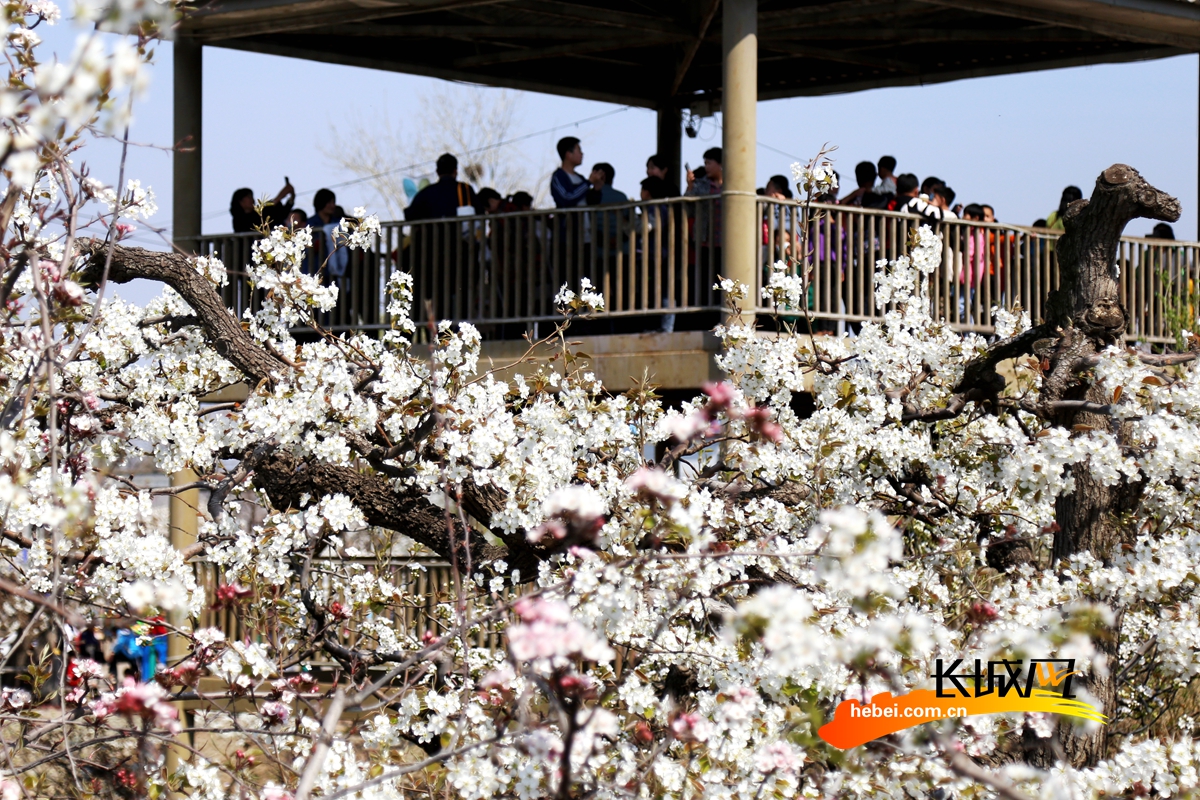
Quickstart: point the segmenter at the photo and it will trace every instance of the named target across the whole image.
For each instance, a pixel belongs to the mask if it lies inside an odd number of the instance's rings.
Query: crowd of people
[[[988,203],[956,203],[957,193],[936,175],[920,179],[913,173],[896,174],[897,159],[887,154],[874,163],[862,160],[854,168],[855,187],[839,198],[839,187],[814,199],[823,203],[911,213],[933,223],[956,219],[996,223],[995,207]],[[477,189],[458,178],[458,159],[448,152],[436,159],[437,180],[417,193],[405,210],[405,221],[413,221],[527,211],[533,209],[533,195],[523,190],[505,196],[491,187]],[[345,215],[332,190],[322,189],[315,194],[313,216],[295,205],[295,190],[286,178],[284,187],[259,210],[251,188],[242,188],[233,193],[230,210],[234,232],[251,232],[265,225],[309,226],[323,234],[318,238],[333,251],[331,232]],[[556,144],[560,163],[550,177],[550,195],[557,209],[630,202],[630,196],[614,187],[615,169],[609,162],[596,162],[586,176],[580,171],[585,159],[580,139],[566,136]],[[719,196],[723,186],[722,148],[712,147],[703,154],[703,166],[685,170],[686,196]],[[680,195],[668,159],[658,154],[649,156],[638,199],[644,201],[666,199]],[[1058,207],[1032,224],[1036,229],[1062,230],[1067,205],[1084,197],[1078,186],[1065,187]],[[757,194],[784,201],[794,199],[791,183],[784,175],[774,175]],[[1147,238],[1175,239],[1171,226],[1161,222]]]
[[[620,248],[618,218],[630,223],[637,214],[652,229],[672,218],[692,244],[684,255],[695,286],[710,286],[721,265],[722,227],[721,196],[724,179],[722,148],[714,146],[703,153],[703,165],[673,176],[670,160],[658,154],[649,156],[639,185],[641,202],[678,197],[681,177],[688,197],[709,198],[713,201],[683,210],[660,205],[595,213],[560,215],[550,235],[555,263],[566,264],[590,252],[603,273]],[[951,219],[988,224],[998,221],[991,203],[956,203],[957,193],[939,177],[897,172],[897,159],[889,155],[854,166],[854,188],[835,186],[813,199],[823,204],[906,213],[937,228]],[[322,273],[322,280],[348,287],[349,250],[337,246],[334,230],[346,215],[330,189],[316,191],[312,216],[295,205],[295,190],[286,178],[284,187],[266,205],[256,205],[249,187],[235,191],[230,206],[234,232],[248,232],[276,225],[312,228],[313,248],[304,269]],[[410,222],[468,216],[483,216],[533,210],[533,196],[522,190],[506,196],[490,187],[477,189],[459,178],[459,159],[447,152],[436,160],[437,180],[414,194],[403,215]],[[585,176],[582,143],[577,137],[563,137],[556,145],[559,165],[550,176],[549,193],[557,210],[629,204],[631,197],[615,187],[616,171],[610,162],[595,162]],[[957,281],[973,291],[988,275],[996,275],[1011,258],[1012,235],[991,227],[955,226]],[[541,259],[540,251],[541,222],[519,217],[516,225],[472,227],[473,236],[492,236],[492,241],[478,244],[481,259],[502,264],[511,252],[526,251]],[[789,253],[791,210],[782,205],[765,213],[762,244],[771,251]],[[1069,205],[1084,196],[1077,186],[1064,188],[1057,208],[1032,224],[1035,229],[1063,231]],[[757,192],[762,197],[784,201],[794,199],[792,181],[776,174]],[[419,248],[422,258],[434,264],[450,245],[434,237]],[[1175,239],[1171,226],[1161,222],[1148,238]],[[820,248],[841,248],[825,233],[817,233]],[[663,317],[663,330],[671,330],[674,314]],[[1038,244],[1039,249],[1053,250],[1053,242]],[[699,297],[681,301],[709,305]],[[779,256],[763,251],[769,264]],[[775,241],[768,234],[774,219]]]
[[[964,219],[985,222],[996,222],[994,206],[986,203],[956,204],[957,193],[940,178],[932,175],[921,180],[913,173],[896,174],[897,162],[895,157],[888,155],[880,158],[876,164],[865,160],[855,166],[855,188],[839,198],[841,182],[840,175],[834,189],[815,198],[818,202],[914,214],[933,223],[956,219]],[[772,192],[780,192],[780,186],[774,184],[777,179],[787,184],[783,176],[775,176],[761,193],[772,196]],[[790,198],[790,190],[783,195]]]

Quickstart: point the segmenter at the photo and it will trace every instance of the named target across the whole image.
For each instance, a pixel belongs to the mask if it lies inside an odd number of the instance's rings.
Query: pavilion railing
[[[336,566],[343,569],[347,562],[359,562],[378,570],[377,574],[391,583],[401,600],[382,612],[370,612],[373,617],[383,614],[392,629],[419,639],[424,635],[442,636],[455,630],[448,607],[455,605],[453,571],[448,563],[433,556],[413,555],[386,559],[382,565],[373,559],[337,558]],[[272,626],[290,624],[280,619],[246,620],[244,609],[211,607],[201,611],[198,627],[213,627],[222,631],[230,641],[272,636]],[[220,566],[199,559],[193,563],[198,583],[209,599],[215,597],[217,588],[228,581]],[[469,640],[479,647],[495,647],[500,644],[502,631],[509,619],[505,617],[480,623],[469,632]],[[324,593],[328,603],[339,601],[349,604],[345,594],[345,586],[327,576],[316,582],[316,587]],[[492,603],[487,592],[477,591],[468,600],[473,618],[478,619],[491,610]],[[369,642],[359,640],[352,625],[346,625],[334,636],[346,647],[373,647]],[[511,602],[523,592],[506,587],[499,596],[502,601]],[[321,574],[326,563],[335,559],[314,560],[314,573]]]
[[[388,275],[399,269],[414,275],[414,319],[424,323],[427,317],[473,322],[488,338],[516,338],[535,323],[559,319],[553,297],[564,284],[577,291],[585,276],[604,295],[606,307],[586,331],[600,333],[709,328],[722,306],[721,294],[712,287],[722,272],[721,205],[716,196],[384,224],[374,249],[352,253],[336,309],[318,321],[333,331],[387,328],[383,296]],[[791,318],[810,317],[819,330],[882,317],[874,303],[873,278],[876,262],[905,254],[909,234],[922,220],[902,213],[813,204],[805,216],[800,202],[759,199],[761,269],[751,290],[757,298],[774,262],[784,260],[794,271],[803,229],[811,268],[808,308],[785,310]],[[955,220],[936,226],[943,239],[943,261],[928,284],[934,314],[960,330],[994,331],[993,307],[1021,306],[1035,321],[1041,317],[1047,293],[1059,283],[1055,246],[1059,231]],[[1128,338],[1153,343],[1175,342],[1180,330],[1194,327],[1200,307],[1200,244],[1124,237],[1118,255],[1122,300],[1130,315]],[[246,275],[254,234],[203,236],[200,252],[221,257],[231,278],[224,299],[239,314],[261,302]]]
[[[993,307],[1011,309],[1017,302],[1035,321],[1042,317],[1047,294],[1060,283],[1055,246],[1061,231],[951,219],[936,226],[944,241],[941,267],[931,276],[929,288],[934,317],[948,321],[957,329],[990,333],[994,330]],[[815,204],[806,223],[800,203],[760,199],[766,263],[791,260],[800,229],[807,224],[812,286],[809,313],[815,319],[858,321],[878,318],[882,312],[875,307],[872,276],[874,265],[879,259],[894,259],[905,252],[908,233],[922,221],[912,215]],[[1121,299],[1130,316],[1127,339],[1159,344],[1175,342],[1181,330],[1194,327],[1200,304],[1200,243],[1126,237],[1121,238],[1117,258]]]

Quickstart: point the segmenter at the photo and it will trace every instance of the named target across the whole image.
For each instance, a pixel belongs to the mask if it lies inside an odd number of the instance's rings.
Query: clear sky
[[[1136,166],[1152,184],[1179,197],[1184,207],[1176,237],[1197,238],[1198,65],[1196,55],[1140,63],[1096,66],[815,98],[800,98],[759,103],[759,185],[774,173],[787,173],[792,157],[809,158],[825,141],[838,146],[835,166],[850,185],[855,162],[890,154],[899,159],[898,171],[938,176],[957,191],[959,202],[991,203],[1000,220],[1027,225],[1055,208],[1063,186],[1076,183],[1088,194],[1097,174],[1116,161]],[[310,208],[313,190],[354,178],[337,167],[329,155],[350,117],[400,120],[404,130],[420,135],[418,96],[435,88],[433,79],[212,48],[204,49],[204,132],[203,199],[205,233],[229,231],[228,198],[240,185],[273,195],[287,174],[300,193],[299,203]],[[514,136],[565,126],[520,143],[526,159],[540,169],[554,164],[553,142],[567,134],[581,137],[588,165],[602,159],[616,166],[616,187],[633,194],[655,142],[655,115],[646,110],[547,95],[520,93]],[[136,110],[132,139],[163,147],[172,141],[172,47],[159,46],[148,93]],[[156,188],[160,210],[153,222],[170,228],[170,154],[158,148],[135,148],[126,173]],[[89,148],[84,158],[97,176],[109,183],[116,181],[119,149],[109,144]],[[705,120],[696,139],[684,139],[684,160],[699,165],[703,149],[720,143],[719,118]],[[77,33],[68,23],[42,32],[48,47],[67,59]],[[368,186],[361,184],[338,190],[338,200],[345,208],[379,205]],[[1137,236],[1149,231],[1153,223],[1135,220],[1127,231]],[[578,126],[569,123],[612,111],[618,112]],[[154,241],[144,229],[135,241],[150,246]]]

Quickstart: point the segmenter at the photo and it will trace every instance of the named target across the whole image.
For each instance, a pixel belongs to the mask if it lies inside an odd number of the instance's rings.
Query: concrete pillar
[[[669,167],[667,180],[676,192],[682,191],[682,164],[681,160],[682,114],[681,109],[671,104],[665,104],[657,110],[657,141],[656,152],[668,161]]]
[[[172,546],[180,551],[196,542],[198,533],[198,519],[199,489],[190,489],[169,497],[169,533]],[[181,635],[168,633],[168,664],[174,665],[182,661],[190,649],[188,641]],[[179,747],[168,745],[166,755],[166,766],[169,773],[175,772],[183,763],[187,763],[191,757],[189,752]],[[171,486],[181,486],[196,482],[197,476],[192,470],[188,469],[171,475]],[[187,612],[183,610],[170,611],[170,623],[176,628],[187,629]],[[185,728],[190,728],[193,722],[191,713],[182,702],[175,704],[182,724]],[[193,746],[195,737],[189,733],[181,736],[180,741]],[[183,794],[171,792],[171,798],[182,798]]]
[[[173,155],[172,218],[172,238],[175,246],[186,252],[195,252],[195,238],[201,234],[201,133],[202,109],[202,45],[178,35],[173,45],[174,91],[173,136],[177,148]],[[196,541],[198,527],[196,510],[199,502],[199,490],[192,489],[171,497],[169,509],[170,539],[175,549],[184,549]],[[168,655],[173,659],[183,654],[186,643],[178,636],[171,635],[168,640]],[[196,481],[196,476],[190,469],[171,475],[172,486],[184,485]],[[182,623],[183,617],[172,622]]]
[[[723,85],[722,104],[724,188],[722,194],[722,222],[723,276],[745,284],[751,291],[742,302],[743,309],[753,309],[757,304],[756,289],[758,281],[761,226],[758,222],[755,188],[756,176],[757,30],[757,0],[726,0],[723,4]]]
[[[202,154],[201,145],[203,76],[202,71],[202,47],[199,43],[178,35],[173,46],[174,87],[173,136],[178,149],[173,153],[172,220],[172,236],[175,246],[186,252],[194,252],[196,238],[201,234],[201,174]]]
[[[199,490],[193,488],[170,496],[169,515],[170,539],[173,547],[178,550],[183,550],[195,543],[198,535],[198,510],[200,499]],[[173,661],[187,652],[187,642],[179,636],[171,635],[168,639],[168,654]],[[171,486],[183,486],[197,481],[197,475],[189,468],[171,475]],[[181,627],[186,620],[186,612],[178,611],[172,615],[177,619],[172,619],[173,623]]]

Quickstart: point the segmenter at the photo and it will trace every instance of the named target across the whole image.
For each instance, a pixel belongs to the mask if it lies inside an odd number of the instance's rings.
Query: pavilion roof
[[[688,105],[700,97],[718,99],[722,80],[720,0],[205,0],[186,17],[181,32],[209,45],[645,106]],[[884,86],[907,85],[1069,66],[1148,59],[1200,51],[1200,5],[1186,0],[760,0],[759,12],[760,99],[845,92]]]

